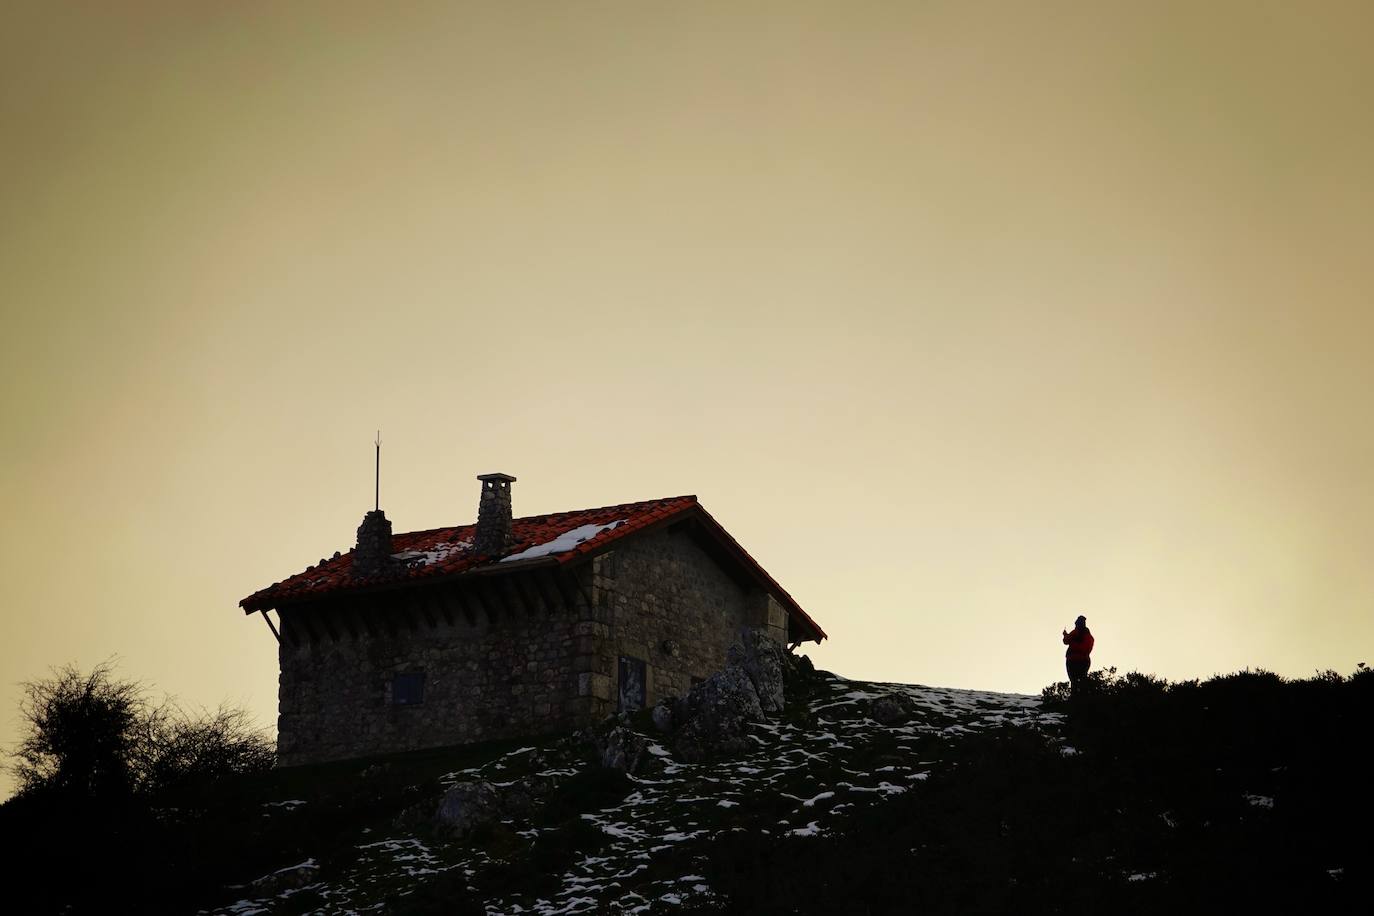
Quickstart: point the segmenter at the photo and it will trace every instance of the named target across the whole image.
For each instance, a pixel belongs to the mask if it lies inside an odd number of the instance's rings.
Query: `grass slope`
[[[479,778],[506,787],[524,777],[559,781],[551,799],[531,816],[483,830],[470,843],[447,845],[422,829],[358,837],[349,861],[334,860],[319,883],[269,898],[243,898],[216,912],[237,913],[378,908],[406,913],[563,913],[676,911],[683,907],[720,907],[729,903],[707,876],[730,879],[718,850],[742,837],[809,843],[913,791],[937,771],[957,765],[966,736],[1009,728],[1042,743],[1054,740],[1039,729],[1057,727],[1061,716],[1041,711],[1038,699],[1021,696],[854,682],[823,675],[810,699],[793,703],[787,719],[757,727],[755,751],[743,757],[703,764],[677,762],[661,743],[650,747],[659,764],[649,773],[627,778],[586,764],[581,747],[570,741],[517,748],[440,777],[436,788]],[[905,698],[913,716],[904,724],[884,727],[865,715],[872,701],[891,693]],[[294,808],[289,816],[308,816],[309,802]],[[641,719],[636,725],[653,738],[652,726]]]
[[[1144,676],[1099,675],[1071,702],[1056,688],[1041,698],[846,680],[822,673],[806,698],[791,698],[786,718],[755,729],[755,750],[741,758],[698,764],[677,762],[643,715],[632,725],[653,741],[654,766],[632,777],[591,765],[584,745],[569,739],[478,747],[283,771],[146,815],[154,824],[94,823],[86,811],[56,825],[10,803],[0,809],[4,830],[33,829],[26,853],[35,911],[119,910],[232,913],[379,912],[408,914],[563,913],[892,913],[1063,912],[1101,905],[1129,914],[1173,907],[1304,911],[1368,899],[1371,889],[1370,702],[1374,679],[1364,669],[1348,680],[1331,674],[1295,683],[1257,672],[1173,686]],[[481,779],[510,791],[523,787],[539,801],[457,843],[433,832],[428,817],[446,786]],[[79,882],[47,879],[42,862],[65,842],[106,856],[63,858],[63,870],[83,875]],[[906,719],[884,726],[869,715],[883,697],[896,697]],[[112,833],[125,837],[127,849],[110,846]]]

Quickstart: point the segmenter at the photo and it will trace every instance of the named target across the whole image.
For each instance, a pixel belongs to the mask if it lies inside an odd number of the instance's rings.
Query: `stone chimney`
[[[366,513],[362,522],[357,530],[357,543],[353,555],[351,574],[355,577],[366,577],[375,575],[388,569],[392,563],[392,526],[382,510],[378,509]]]
[[[510,546],[512,539],[512,502],[510,485],[517,478],[501,473],[491,473],[477,476],[482,485],[477,524],[474,537],[473,552],[478,555],[491,555],[500,553]]]

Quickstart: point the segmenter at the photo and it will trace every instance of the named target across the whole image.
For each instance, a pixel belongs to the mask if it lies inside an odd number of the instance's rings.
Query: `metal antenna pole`
[[[375,442],[376,447],[375,476],[374,487],[375,485],[374,496],[375,503],[374,510],[379,510],[379,491],[380,469],[380,430],[378,430]]]

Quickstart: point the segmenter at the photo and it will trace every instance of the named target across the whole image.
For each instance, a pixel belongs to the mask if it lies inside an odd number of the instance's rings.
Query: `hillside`
[[[162,844],[80,886],[48,886],[34,909],[59,909],[62,896],[82,909],[237,914],[327,912],[450,913],[961,912],[1050,912],[1107,904],[1119,912],[1154,912],[1167,905],[1302,909],[1357,900],[1370,893],[1369,695],[1372,678],[1361,672],[1291,683],[1257,673],[1173,686],[1138,676],[1097,678],[1093,692],[1068,703],[1049,690],[1046,698],[853,681],[819,671],[789,695],[785,714],[748,728],[748,747],[731,758],[687,763],[655,727],[649,714],[571,737],[281,771],[221,794],[156,811]],[[629,774],[591,759],[608,751]],[[91,830],[74,843],[101,837],[102,825],[77,820]]]
[[[991,728],[1053,726],[1059,719],[1028,697],[894,685],[877,685],[825,677],[802,715],[757,727],[755,750],[736,759],[700,764],[676,762],[648,727],[650,761],[636,777],[619,778],[589,770],[575,741],[520,747],[439,777],[437,786],[484,780],[500,792],[543,791],[553,796],[547,809],[509,819],[480,832],[473,843],[447,847],[423,831],[364,827],[355,840],[356,857],[336,859],[310,876],[309,889],[243,897],[217,913],[295,912],[307,905],[339,910],[394,904],[404,911],[446,911],[445,902],[485,900],[489,912],[546,914],[605,912],[622,906],[628,912],[724,902],[705,875],[719,867],[712,854],[723,840],[740,831],[781,838],[813,838],[829,832],[841,818],[862,819],[869,810],[910,791],[939,770],[952,766],[953,738]],[[867,716],[873,701],[886,695],[909,700],[910,722],[886,727]],[[278,806],[274,818],[305,817],[311,801]],[[414,902],[399,898],[413,890]]]

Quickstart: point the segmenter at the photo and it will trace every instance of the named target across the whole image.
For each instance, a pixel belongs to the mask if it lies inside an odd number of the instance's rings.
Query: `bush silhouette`
[[[86,797],[104,797],[126,793],[132,789],[136,736],[145,705],[140,688],[135,684],[113,680],[111,666],[106,662],[85,675],[71,665],[56,670],[50,679],[25,683],[19,713],[27,732],[14,753],[12,769],[18,780],[20,793],[47,791]]]
[[[243,797],[273,764],[273,745],[242,710],[224,706],[213,712],[188,713],[171,699],[152,703],[143,684],[117,678],[108,661],[86,673],[71,665],[54,669],[49,677],[24,684],[20,710],[23,737],[9,756],[19,790],[0,806],[0,835],[5,835],[12,873],[24,877],[9,886],[11,910],[25,913],[110,911],[112,895],[139,901],[140,912],[181,912],[190,910],[190,898],[216,885],[212,876],[251,856],[226,845],[220,835],[250,836],[234,818],[262,818]]]
[[[213,713],[189,714],[169,698],[156,705],[148,700],[142,684],[115,679],[112,665],[107,661],[85,674],[71,664],[54,670],[51,678],[25,683],[19,712],[26,732],[11,756],[20,794],[45,794],[86,799],[111,799],[134,796],[150,797],[230,776],[266,771],[273,765],[274,751],[270,739],[252,724],[245,711],[223,705]]]
[[[135,747],[138,754],[134,768],[139,788],[146,794],[157,796],[204,786],[229,777],[267,771],[273,766],[275,755],[273,744],[252,722],[244,710],[222,705],[216,711],[195,716],[168,702],[149,711],[143,720]]]

